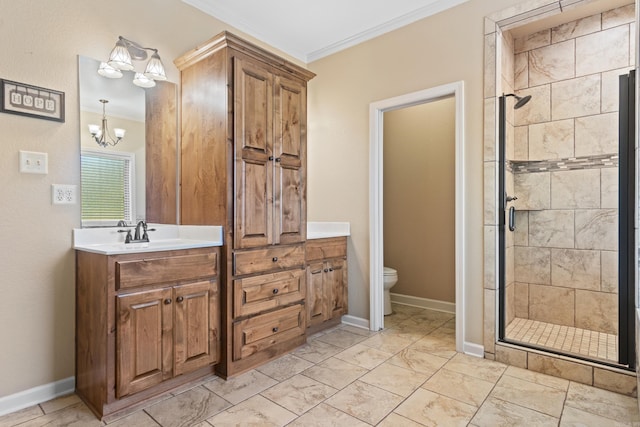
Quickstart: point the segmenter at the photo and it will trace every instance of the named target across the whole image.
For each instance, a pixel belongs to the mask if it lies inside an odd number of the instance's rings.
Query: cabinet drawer
[[[335,238],[329,238],[308,240],[306,244],[306,260],[309,261],[319,260],[331,258],[343,258],[347,256],[347,237],[337,237]]]
[[[234,316],[237,317],[252,314],[282,306],[304,299],[306,290],[305,281],[305,270],[298,269],[241,279],[234,280]]]
[[[296,337],[304,334],[306,326],[304,312],[304,307],[301,303],[293,306],[288,307],[241,321],[234,324],[233,355],[233,360],[239,360],[265,350]]]
[[[126,260],[116,261],[115,272],[116,289],[129,288],[146,285],[217,276],[217,257],[215,252],[195,254],[179,255],[146,259]]]
[[[293,246],[287,246],[283,247],[279,246],[266,249],[260,249],[234,253],[234,275],[238,276],[256,273],[281,270],[303,266],[305,259],[304,245],[297,245]]]

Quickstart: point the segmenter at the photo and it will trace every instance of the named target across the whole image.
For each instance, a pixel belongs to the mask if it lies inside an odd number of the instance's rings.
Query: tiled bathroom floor
[[[308,343],[295,351],[268,364],[227,381],[218,378],[208,379],[193,387],[157,399],[142,410],[107,425],[112,426],[168,427],[189,426],[201,427],[220,426],[382,426],[571,426],[623,426],[640,425],[640,418],[636,399],[573,382],[462,354],[455,351],[454,321],[452,315],[394,304],[394,314],[385,318],[385,331],[376,333],[343,325],[309,338]],[[0,417],[0,427],[25,426],[104,426],[74,394]]]
[[[506,327],[506,337],[511,340],[535,345],[564,352],[616,363],[618,359],[617,335],[607,334],[573,327],[557,325],[528,319],[516,318]]]

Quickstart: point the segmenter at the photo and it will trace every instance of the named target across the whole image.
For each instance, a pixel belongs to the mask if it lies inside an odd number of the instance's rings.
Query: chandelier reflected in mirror
[[[101,63],[98,72],[101,76],[109,78],[121,78],[123,75],[122,71],[135,71],[134,76],[133,83],[140,87],[147,88],[154,87],[156,80],[165,80],[167,79],[164,67],[158,53],[157,49],[153,48],[144,47],[135,42],[120,36],[111,52],[108,61]],[[153,52],[143,73],[134,70],[133,60],[142,61],[146,60],[148,56],[147,50]]]
[[[103,107],[103,113],[101,125],[89,124],[89,131],[92,137],[95,139],[96,143],[102,147],[114,146],[120,142],[124,137],[125,133],[125,129],[117,128],[114,129],[115,138],[113,138],[109,132],[107,119],[106,116],[106,105],[109,101],[105,99],[100,99],[99,102],[101,102]]]

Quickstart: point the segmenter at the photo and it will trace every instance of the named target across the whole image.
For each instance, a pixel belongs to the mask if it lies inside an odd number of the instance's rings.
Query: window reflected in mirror
[[[84,226],[109,226],[121,220],[131,224],[137,219],[135,213],[136,188],[135,183],[135,154],[125,152],[110,152],[82,149],[81,154],[81,181],[82,221]]]

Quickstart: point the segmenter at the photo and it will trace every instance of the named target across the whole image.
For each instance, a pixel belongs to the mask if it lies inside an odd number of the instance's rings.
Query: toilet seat
[[[389,267],[384,267],[384,276],[389,276],[398,274],[396,273],[398,272],[394,269]]]

